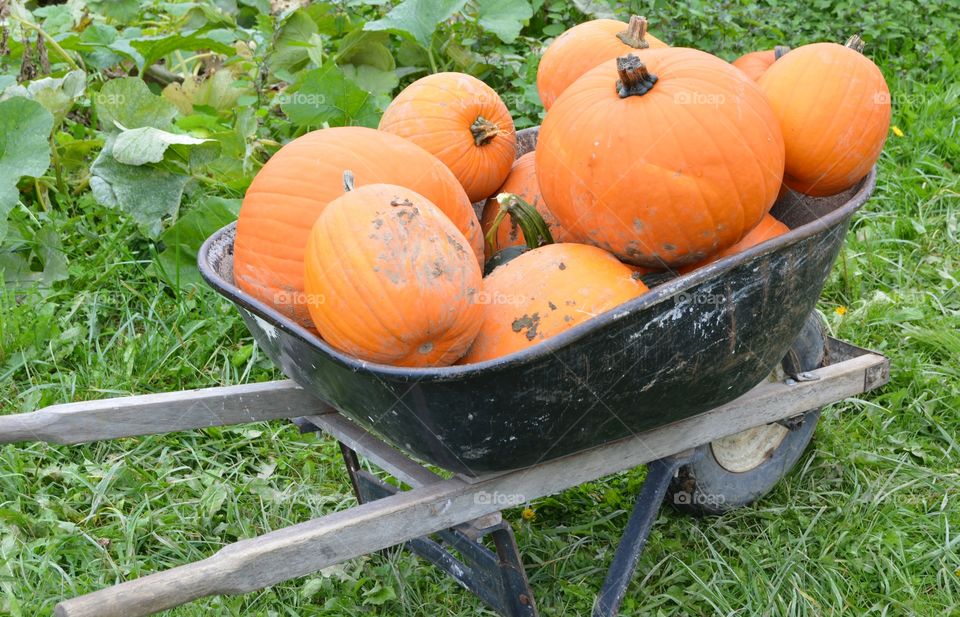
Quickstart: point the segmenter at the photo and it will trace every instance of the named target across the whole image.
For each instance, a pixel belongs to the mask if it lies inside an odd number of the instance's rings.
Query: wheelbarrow
[[[415,369],[376,365],[342,354],[310,332],[239,289],[232,279],[233,224],[220,230],[205,242],[197,259],[205,281],[236,305],[258,344],[291,380],[73,403],[0,418],[0,442],[31,440],[73,443],[275,419],[291,419],[305,431],[322,430],[338,440],[359,506],[229,545],[208,558],[60,602],[54,614],[63,617],[131,617],[146,615],[211,595],[247,593],[401,543],[441,569],[502,616],[535,617],[538,613],[514,536],[500,511],[645,463],[649,470],[593,610],[596,617],[616,616],[660,506],[666,500],[691,513],[719,513],[760,499],[796,463],[813,434],[821,407],[877,388],[889,380],[889,359],[826,335],[814,309],[854,213],[866,202],[875,185],[875,169],[857,186],[831,198],[812,198],[789,192],[774,205],[773,215],[792,229],[789,233],[680,277],[659,274],[647,279],[652,291],[526,350],[474,365]],[[362,468],[360,457],[398,479],[399,489]],[[537,130],[521,131],[519,155],[535,147]]]

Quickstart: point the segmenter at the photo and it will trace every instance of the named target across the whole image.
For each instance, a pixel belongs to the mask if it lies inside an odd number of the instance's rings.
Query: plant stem
[[[630,54],[617,58],[617,70],[620,78],[615,85],[620,98],[626,98],[630,96],[642,96],[652,89],[659,78],[648,71],[644,63],[636,56]]]
[[[637,49],[644,49],[649,48],[649,44],[645,39],[648,23],[645,17],[636,15],[632,15],[629,20],[628,27],[616,35],[623,43]]]
[[[60,55],[73,70],[81,70],[81,68],[67,52],[46,32],[38,25],[24,20],[12,14],[8,16],[23,27],[35,30],[44,40],[46,44]],[[80,62],[82,66],[82,70],[86,70],[81,57]]]

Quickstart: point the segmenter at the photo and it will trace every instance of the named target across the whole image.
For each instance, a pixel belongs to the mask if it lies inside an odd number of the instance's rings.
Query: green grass
[[[893,121],[904,137],[891,135],[880,163],[877,191],[855,220],[819,306],[835,335],[888,354],[893,363],[891,382],[881,391],[825,409],[813,444],[787,479],[757,505],[717,518],[697,520],[663,510],[624,605],[623,615],[946,615],[960,613],[960,211],[958,98],[953,57],[960,57],[956,20],[911,5],[831,3],[824,11],[775,4],[761,11],[736,2],[712,12],[695,3],[671,17],[670,33],[726,57],[779,40],[776,23],[805,40],[864,28],[872,55],[888,77],[895,104]],[[48,616],[57,600],[210,555],[224,544],[350,506],[354,501],[334,443],[278,422],[70,447],[33,444],[0,447],[0,615]],[[69,279],[49,290],[0,292],[0,405],[6,414],[60,402],[272,379],[280,376],[256,348],[232,307],[206,288],[174,293],[151,273],[152,249],[127,220],[82,194],[63,216],[51,216],[69,262]],[[533,522],[508,511],[543,615],[587,615],[644,474],[638,469],[536,501]],[[245,596],[207,599],[168,612],[171,616],[240,615],[491,615],[476,599],[408,553],[391,550]],[[890,12],[900,11],[896,28],[877,31]]]

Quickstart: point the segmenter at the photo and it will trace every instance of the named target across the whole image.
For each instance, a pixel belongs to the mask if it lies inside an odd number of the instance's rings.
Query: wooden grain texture
[[[489,495],[511,496],[522,501],[534,499],[679,452],[758,425],[785,418],[864,392],[866,372],[888,362],[883,356],[868,354],[810,372],[818,379],[796,383],[765,382],[737,400],[709,412],[612,443],[532,467],[470,482],[454,477],[227,546],[207,559],[141,578],[60,603],[55,614],[59,617],[140,617],[210,595],[246,593],[313,572],[326,567],[489,514],[500,509],[499,501]]]
[[[0,444],[24,441],[40,441],[63,444],[72,444],[142,435],[155,434],[316,414],[329,413],[333,408],[308,394],[291,380],[270,382],[106,399],[55,405],[28,413],[0,416]]]

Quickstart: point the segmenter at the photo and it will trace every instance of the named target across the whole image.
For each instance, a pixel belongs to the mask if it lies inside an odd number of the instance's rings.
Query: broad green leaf
[[[527,0],[478,0],[478,21],[480,26],[486,30],[495,34],[505,43],[511,43],[515,41],[525,23],[530,19],[533,13],[532,8]]]
[[[112,153],[115,160],[121,164],[138,166],[148,163],[158,163],[162,161],[167,148],[173,145],[199,145],[211,140],[195,138],[191,136],[172,133],[151,127],[142,127],[134,129],[123,129],[119,135],[114,140]]]
[[[84,93],[86,85],[86,74],[82,71],[76,70],[68,73],[60,78],[47,77],[30,82],[26,85],[19,85],[8,88],[0,98],[8,98],[12,96],[20,96],[34,100],[42,105],[53,114],[55,125],[60,123],[72,107],[75,100],[81,97]]]
[[[106,82],[94,98],[95,103],[102,130],[116,133],[118,124],[130,129],[150,126],[163,129],[169,128],[171,121],[177,114],[177,107],[168,100],[153,94],[141,79],[133,77],[127,77]]]
[[[434,33],[438,24],[448,19],[466,4],[466,0],[404,0],[394,7],[381,19],[364,24],[364,30],[389,30],[412,38],[425,47],[429,47]]]
[[[325,122],[332,126],[358,125],[376,127],[381,113],[370,94],[359,87],[346,77],[340,68],[331,61],[322,67],[304,73],[300,81],[280,96],[281,108],[291,121],[300,126],[320,127]]]
[[[387,602],[396,599],[396,594],[392,586],[387,585],[385,586],[378,582],[374,587],[368,590],[363,593],[363,604],[368,605],[381,606]]]
[[[19,201],[17,182],[24,176],[36,177],[42,175],[50,165],[50,145],[48,140],[53,126],[53,116],[40,103],[21,97],[15,97],[0,102],[0,242],[6,235],[8,214]]]
[[[276,36],[274,49],[267,61],[270,68],[274,73],[281,71],[295,72],[303,68],[309,60],[309,54],[307,50],[311,43],[312,36],[318,33],[317,25],[304,10],[300,9],[289,15],[283,23]]]
[[[140,9],[140,4],[139,0],[87,0],[86,4],[94,11],[117,22],[124,23],[128,23],[134,20],[138,16]]]
[[[211,77],[200,81],[188,79],[181,84],[175,82],[168,85],[162,92],[162,96],[175,104],[183,115],[193,114],[194,106],[208,106],[221,113],[228,112],[234,109],[240,96],[248,92],[247,88],[242,88],[227,69],[216,71]]]
[[[35,235],[36,251],[43,265],[42,280],[45,286],[49,287],[54,283],[68,278],[67,265],[67,259],[63,249],[60,235],[52,224],[48,223]]]
[[[391,93],[399,84],[399,79],[395,71],[390,70],[386,71],[367,65],[358,65],[348,64],[340,67],[345,76],[356,84],[362,89],[374,95],[383,95]]]
[[[95,199],[102,205],[119,209],[130,215],[147,236],[154,238],[161,234],[163,218],[173,215],[177,211],[188,176],[176,174],[150,165],[135,166],[122,164],[115,160],[112,154],[113,142],[110,138],[91,167],[90,187]]]
[[[124,57],[109,47],[119,38],[119,34],[115,28],[106,24],[94,23],[84,29],[76,41],[70,48],[84,52],[87,65],[100,69],[105,69],[118,64]]]
[[[137,67],[141,70],[145,67],[150,66],[163,57],[175,51],[186,51],[209,50],[217,53],[230,54],[235,53],[233,48],[212,38],[197,34],[184,35],[180,33],[145,37],[132,40],[129,44],[142,55],[143,59]]]
[[[606,0],[573,0],[574,6],[582,13],[590,17],[598,19],[615,19],[617,18],[610,2]]]
[[[236,220],[241,203],[239,199],[227,199],[219,197],[209,197],[189,210],[158,238],[165,247],[156,257],[157,273],[173,287],[182,287],[188,284],[199,284],[201,280],[196,263],[198,250],[206,238],[222,227]]]
[[[378,32],[359,30],[350,33],[340,41],[339,47],[336,57],[337,64],[369,65],[384,71],[392,71],[396,66],[393,56],[387,46],[389,35],[385,32]]]

